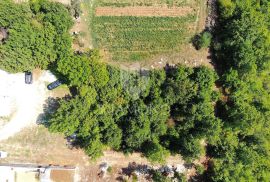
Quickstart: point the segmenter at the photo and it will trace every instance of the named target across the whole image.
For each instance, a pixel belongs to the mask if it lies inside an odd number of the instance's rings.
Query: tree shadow
[[[47,127],[49,126],[49,122],[48,122],[51,117],[60,106],[59,102],[64,99],[66,100],[70,99],[70,96],[67,96],[63,98],[56,97],[58,98],[50,97],[48,98],[43,105],[43,113],[39,114],[39,115],[36,121],[36,124],[41,125],[45,125],[43,126]]]

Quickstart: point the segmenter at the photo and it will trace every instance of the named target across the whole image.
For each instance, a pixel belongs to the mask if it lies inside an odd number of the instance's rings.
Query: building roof
[[[75,167],[57,166],[53,166],[39,165],[19,164],[0,164],[0,179],[4,181],[15,182],[50,182],[54,181],[61,182],[73,182],[74,180],[75,171]]]

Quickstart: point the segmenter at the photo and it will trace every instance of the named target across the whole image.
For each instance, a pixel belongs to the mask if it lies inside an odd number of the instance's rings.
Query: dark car
[[[33,80],[33,76],[31,72],[25,72],[25,83],[28,84],[32,84]]]
[[[52,90],[56,88],[62,84],[63,83],[59,80],[57,80],[53,82],[48,85],[47,88],[50,90]]]

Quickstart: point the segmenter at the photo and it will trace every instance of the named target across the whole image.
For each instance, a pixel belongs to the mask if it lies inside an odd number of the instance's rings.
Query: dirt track
[[[196,12],[190,7],[174,7],[170,8],[166,7],[157,7],[151,6],[153,7],[132,6],[134,7],[97,7],[95,12],[96,16],[150,16],[158,16],[160,17],[165,16],[170,17],[185,16],[192,13],[192,12]]]

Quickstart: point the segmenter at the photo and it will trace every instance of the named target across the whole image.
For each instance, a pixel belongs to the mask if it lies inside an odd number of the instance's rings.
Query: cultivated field
[[[96,47],[103,49],[109,52],[112,60],[117,61],[140,61],[149,58],[154,55],[163,54],[168,54],[174,51],[180,51],[180,46],[188,42],[192,35],[188,27],[189,23],[195,22],[195,16],[189,15],[190,16],[178,17],[134,17],[130,16],[114,17],[103,16],[95,17],[93,23],[95,43]]]
[[[189,66],[200,65],[204,63],[208,64],[207,54],[207,50],[199,51],[195,59],[191,58],[187,53],[196,51],[191,45],[191,40],[193,36],[203,30],[206,17],[206,1],[190,0],[139,0],[134,1],[128,0],[97,0],[93,3],[91,22],[90,26],[92,31],[92,42],[94,47],[100,49],[107,61],[114,64],[119,63],[124,64],[129,63],[140,62],[145,67],[154,67],[159,62],[167,58],[169,63],[189,63]],[[184,57],[180,55],[188,55],[183,59],[171,60],[178,55],[182,58]]]

